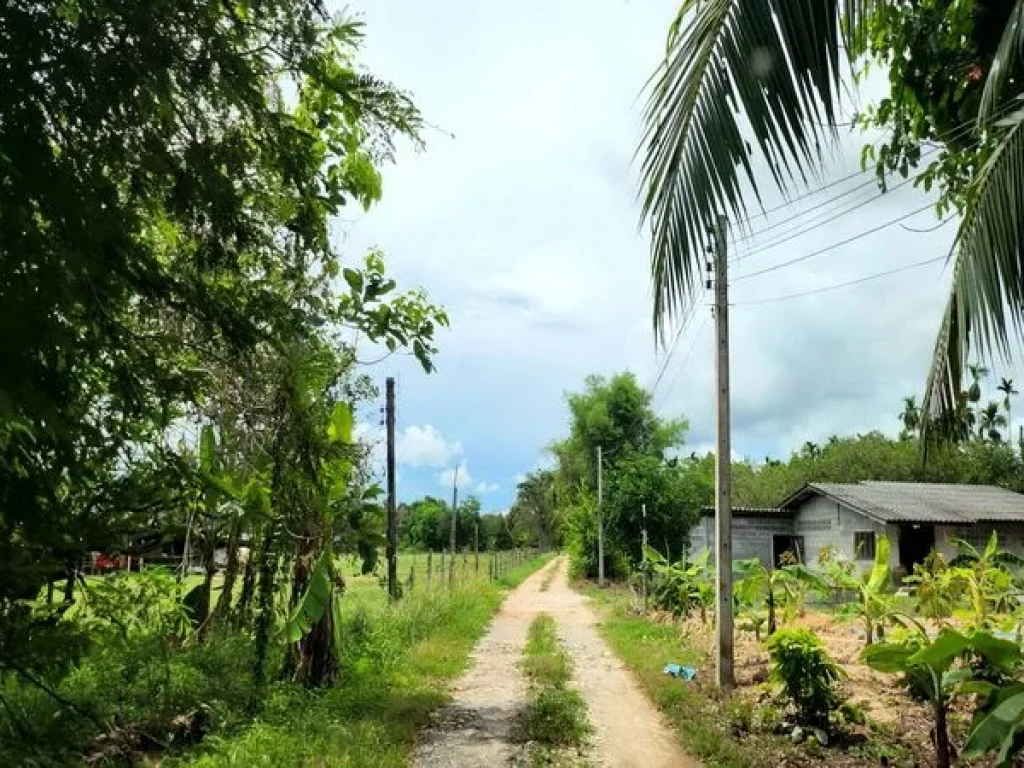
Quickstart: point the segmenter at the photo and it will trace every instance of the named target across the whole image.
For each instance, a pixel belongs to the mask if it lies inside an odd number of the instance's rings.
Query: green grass
[[[159,637],[123,645],[95,645],[69,673],[54,684],[61,695],[110,724],[116,717],[118,740],[128,743],[135,734],[159,734],[169,742],[169,726],[184,717],[198,724],[190,747],[187,739],[175,738],[173,748],[164,750],[147,738],[133,741],[128,755],[112,753],[96,765],[123,765],[149,751],[147,762],[171,768],[229,766],[404,766],[418,733],[434,709],[449,700],[449,683],[465,669],[468,655],[504,597],[504,589],[521,581],[551,558],[544,555],[512,568],[502,580],[477,582],[392,603],[374,578],[349,579],[340,617],[343,645],[339,684],[325,690],[308,690],[293,683],[277,683],[260,690],[251,681],[252,640],[246,635],[213,635],[208,642],[161,654]],[[0,681],[0,693],[19,716],[17,724],[0,707],[0,766],[9,755],[19,765],[74,765],[85,755],[97,757],[99,727],[76,716],[38,690],[9,678]],[[280,668],[282,649],[277,644],[270,669]],[[27,724],[29,734],[18,731]]]
[[[584,747],[592,730],[588,717],[586,704],[579,692],[568,686],[572,671],[571,660],[558,640],[555,621],[548,614],[539,614],[529,628],[522,666],[530,686],[529,701],[523,714],[521,726],[521,740],[533,743],[534,751],[528,756],[533,764],[546,764],[563,762],[559,750]]]
[[[590,588],[586,591],[598,604],[602,614],[600,632],[615,652],[633,672],[644,691],[662,712],[678,735],[683,746],[709,768],[717,766],[743,768],[766,765],[766,755],[779,750],[778,739],[765,740],[752,734],[740,741],[734,738],[731,727],[732,720],[727,703],[718,694],[709,677],[713,668],[704,654],[690,647],[678,627],[670,624],[655,623],[629,612],[630,597],[622,590]],[[688,683],[664,674],[662,670],[669,661],[695,667],[704,678]]]

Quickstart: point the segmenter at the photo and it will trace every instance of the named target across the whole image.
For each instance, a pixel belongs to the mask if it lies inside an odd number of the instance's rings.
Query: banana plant
[[[1024,722],[1024,685],[1014,682],[1000,694],[994,684],[977,678],[974,670],[965,665],[953,667],[957,661],[966,661],[972,656],[980,657],[992,668],[1011,674],[1019,667],[1021,658],[1020,643],[981,629],[965,634],[949,627],[944,628],[931,640],[922,625],[914,623],[914,631],[901,642],[879,643],[865,648],[861,657],[867,665],[881,672],[902,674],[911,679],[916,689],[927,698],[932,708],[934,721],[933,738],[937,768],[949,768],[953,756],[948,727],[948,716],[951,704],[959,696],[973,694],[993,703],[986,713],[976,718],[963,757],[976,757],[997,749],[1001,766],[1012,749],[1016,731]]]
[[[963,539],[954,540],[959,554],[950,561],[950,565],[965,583],[969,595],[974,616],[974,623],[980,626],[990,623],[992,614],[1009,613],[1015,609],[1011,597],[1014,586],[1014,572],[1024,568],[1024,558],[1012,552],[999,549],[997,532],[993,531],[985,548],[981,551]]]
[[[799,562],[768,571],[757,557],[733,562],[733,571],[737,578],[734,583],[734,597],[743,605],[749,607],[756,615],[763,603],[767,605],[768,635],[773,634],[777,629],[776,606],[781,604],[784,609],[784,623],[790,622],[803,610],[808,592],[813,589],[824,593],[829,588],[822,577]],[[754,633],[759,636],[759,625]]]
[[[713,571],[710,563],[711,551],[706,549],[692,561],[672,563],[654,548],[646,547],[645,553],[655,578],[652,595],[655,605],[679,615],[685,615],[694,609],[699,609],[702,621],[706,621],[708,608],[713,604],[715,591],[712,577]]]
[[[888,538],[880,535],[876,542],[875,558],[870,570],[862,574],[849,573],[837,568],[830,572],[832,579],[840,586],[851,591],[856,595],[855,608],[865,627],[866,645],[870,646],[875,640],[882,638],[885,623],[893,618],[895,614],[891,591],[891,573],[889,565],[890,545]]]

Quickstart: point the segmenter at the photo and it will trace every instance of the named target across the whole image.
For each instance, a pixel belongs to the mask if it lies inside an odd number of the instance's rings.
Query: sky
[[[457,466],[460,495],[476,494],[487,511],[507,508],[522,474],[551,462],[544,447],[567,432],[566,392],[580,389],[586,375],[632,371],[651,387],[663,360],[652,335],[648,240],[639,225],[638,170],[633,158],[642,130],[643,85],[659,60],[677,3],[663,0],[533,0],[512,4],[398,0],[364,0],[348,7],[367,24],[361,62],[368,70],[410,92],[428,123],[423,150],[404,144],[384,173],[384,199],[369,212],[345,221],[337,245],[348,258],[357,259],[370,247],[380,247],[400,286],[422,286],[451,316],[451,328],[438,334],[437,372],[426,376],[411,358],[393,358],[368,370],[377,381],[395,375],[398,395],[398,486],[400,499],[449,494]],[[922,233],[937,223],[931,209],[838,247],[830,247],[928,204],[928,197],[908,184],[879,197],[862,175],[751,221],[748,230],[731,229],[730,269],[733,453],[747,458],[784,457],[807,441],[877,429],[896,433],[903,396],[921,394],[950,277],[944,261],[844,288],[773,302],[764,300],[834,285],[948,253],[956,223]],[[654,394],[657,412],[689,419],[686,450],[710,450],[714,439],[714,366],[710,310],[703,299],[684,330]],[[857,172],[864,135],[844,135],[812,190]],[[380,440],[378,405],[364,409],[360,431],[370,440]],[[759,176],[766,209],[782,202],[766,171]],[[749,273],[818,252],[787,267],[744,278]]]

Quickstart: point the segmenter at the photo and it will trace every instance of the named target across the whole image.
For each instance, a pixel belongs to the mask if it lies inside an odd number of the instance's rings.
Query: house
[[[735,560],[756,556],[766,563],[777,564],[783,552],[793,550],[801,560],[813,563],[824,546],[833,546],[838,554],[866,565],[873,560],[878,536],[886,535],[891,543],[890,564],[896,574],[907,574],[934,549],[948,558],[956,554],[955,540],[962,539],[981,549],[995,530],[1002,548],[1024,555],[1024,495],[993,486],[865,481],[856,483],[810,483],[780,502],[777,508],[763,509],[738,508],[734,511],[733,546]],[[701,521],[691,532],[691,548],[695,551],[714,545],[714,510],[707,507]]]

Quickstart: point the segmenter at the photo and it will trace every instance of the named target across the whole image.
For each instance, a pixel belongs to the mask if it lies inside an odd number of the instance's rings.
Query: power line
[[[810,232],[825,224],[847,215],[883,198],[892,192],[914,181],[918,177],[914,176],[906,179],[894,185],[884,192],[860,197],[849,206],[840,210],[825,210],[806,221],[781,233],[777,233],[775,239],[763,244],[755,246],[737,256],[734,261],[744,260],[749,257],[775,248],[787,242]]]
[[[805,193],[755,215],[746,217],[744,223],[787,207],[793,203],[807,198],[856,178],[869,174],[875,177],[844,191],[778,222],[773,223],[749,234],[732,238],[735,243],[750,241],[777,227],[800,218],[843,197],[877,183],[877,168],[865,168]],[[967,120],[945,135],[947,141],[956,139],[974,130],[976,125],[975,120]],[[926,169],[906,178],[887,190],[878,194],[879,198],[891,191],[921,177],[927,171]],[[1016,104],[1012,101],[999,108],[993,115],[993,119],[1016,108]],[[940,151],[939,146],[923,152],[919,159],[923,159]],[[750,255],[751,250],[735,256],[735,262]],[[882,175],[892,175],[894,171],[889,171]]]
[[[933,207],[933,203],[929,203],[919,208],[840,241],[795,258],[752,272],[735,277],[734,282],[744,280],[774,271],[811,258],[856,241],[918,214]]]
[[[664,395],[664,400],[667,402],[668,397],[674,389],[675,385],[678,381],[680,375],[695,349],[698,340],[702,331],[707,324],[708,316],[705,316],[697,329],[685,354],[678,365],[676,373]]]
[[[677,331],[668,351],[660,366],[651,389],[652,400],[656,396],[657,390],[659,385],[678,346],[680,340],[689,323],[692,319],[698,305],[698,301],[691,302],[689,313],[685,315]]]
[[[734,303],[733,306],[746,306],[772,303],[826,292],[858,284],[883,277],[915,269],[947,259],[947,256],[940,256],[906,265],[841,283],[801,292],[763,299]]]

